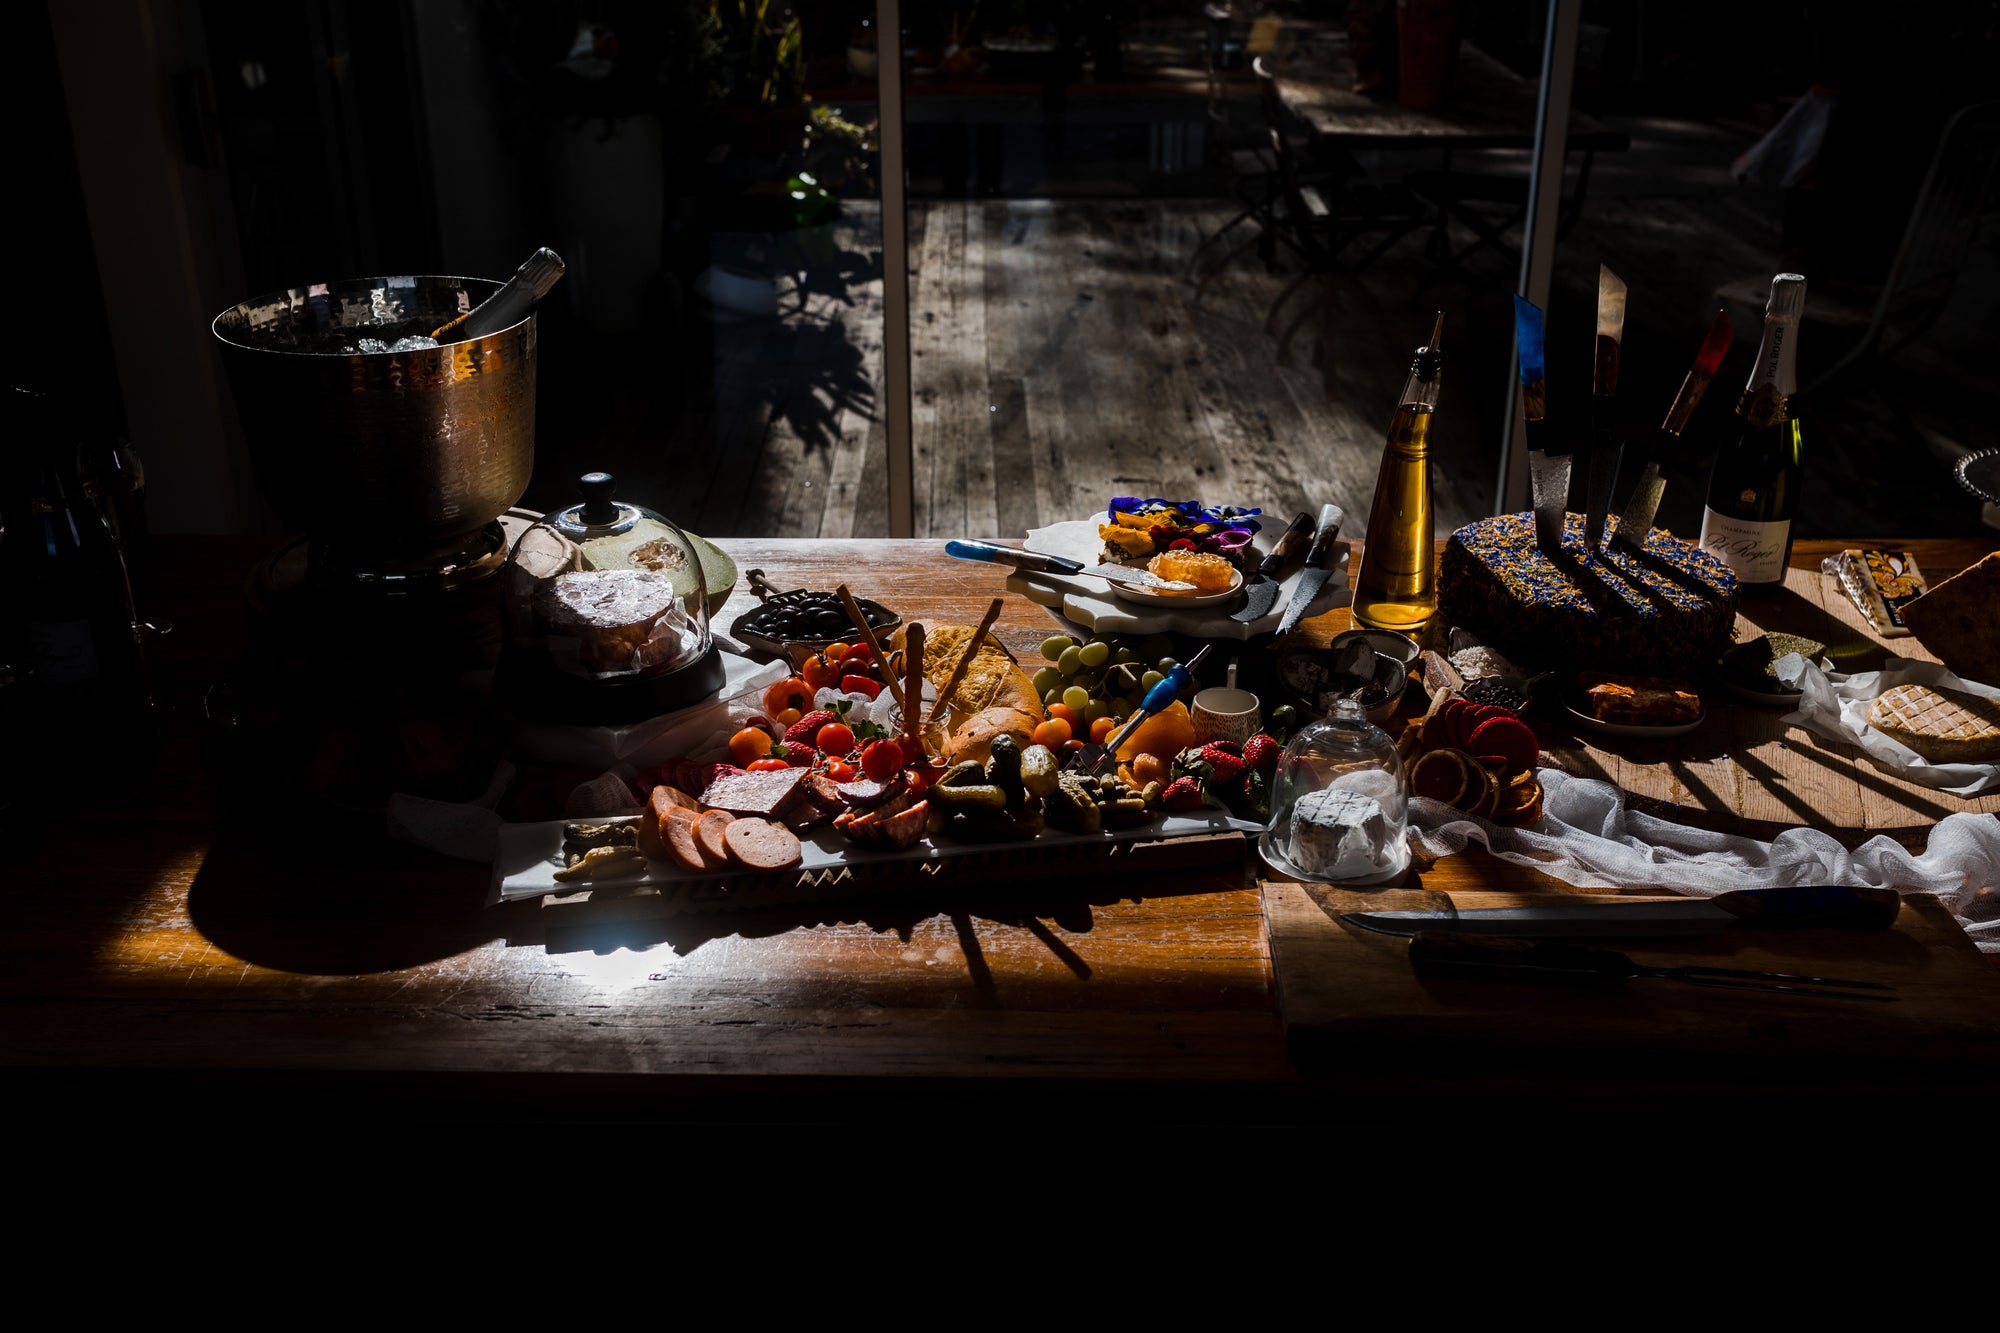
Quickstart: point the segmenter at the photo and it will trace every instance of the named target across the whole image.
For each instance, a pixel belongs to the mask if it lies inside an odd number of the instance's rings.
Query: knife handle
[[[1270,552],[1259,565],[1257,572],[1260,577],[1273,579],[1300,541],[1305,539],[1314,529],[1313,515],[1308,511],[1299,514],[1276,542]]]
[[[1640,971],[1626,955],[1605,949],[1511,938],[1475,936],[1445,931],[1421,931],[1410,941],[1409,958],[1415,970],[1423,975],[1606,986],[1616,986]]]
[[[1331,550],[1344,518],[1344,512],[1339,505],[1328,503],[1321,508],[1313,543],[1305,562],[1307,567],[1317,569],[1327,566]]]
[[[1769,889],[1728,891],[1710,900],[1745,924],[1788,928],[1807,927],[1832,927],[1859,930],[1883,930],[1893,925],[1900,914],[1901,897],[1894,889],[1833,886],[1792,886]]]
[[[1051,555],[1020,550],[967,539],[954,539],[946,543],[946,554],[962,559],[1009,565],[1027,571],[1066,574],[1078,573],[1085,567],[1082,563]]]

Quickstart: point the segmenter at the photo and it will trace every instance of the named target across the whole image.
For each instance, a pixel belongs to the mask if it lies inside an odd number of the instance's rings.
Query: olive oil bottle
[[[1423,629],[1437,612],[1437,595],[1429,432],[1439,393],[1443,355],[1441,348],[1442,311],[1427,346],[1418,349],[1385,445],[1353,595],[1352,614],[1362,626],[1413,634]]]

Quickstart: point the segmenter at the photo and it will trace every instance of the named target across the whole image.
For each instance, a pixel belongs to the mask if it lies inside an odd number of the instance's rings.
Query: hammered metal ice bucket
[[[213,323],[260,486],[287,525],[361,556],[402,557],[448,547],[506,512],[524,493],[532,473],[535,412],[536,321],[534,315],[492,336],[418,350],[365,352],[345,350],[363,336],[391,344],[400,336],[429,333],[498,290],[501,282],[461,277],[411,276],[356,279],[285,290],[254,298],[224,311]]]

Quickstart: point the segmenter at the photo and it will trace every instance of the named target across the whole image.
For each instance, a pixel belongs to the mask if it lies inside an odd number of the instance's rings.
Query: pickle
[[[1110,827],[1119,828],[1135,827],[1149,822],[1155,817],[1143,800],[1133,797],[1118,799],[1101,807],[1101,817]]]
[[[1099,808],[1090,791],[1079,778],[1071,774],[1063,774],[1059,781],[1057,790],[1046,799],[1046,817],[1048,822],[1056,827],[1078,832],[1091,833],[1099,832],[1103,826]]]
[[[1004,810],[1008,803],[1005,792],[998,786],[985,781],[984,771],[979,763],[968,760],[954,766],[933,785],[928,794],[929,800],[948,811],[983,810]]]
[[[1058,789],[1059,769],[1055,754],[1047,747],[1039,744],[1027,747],[1020,755],[1020,779],[1027,792],[1033,796],[1047,798]]]
[[[991,740],[990,755],[985,771],[988,781],[1003,791],[1008,807],[1019,806],[1027,794],[1022,779],[1022,753],[1018,742],[1012,734],[1002,733]]]

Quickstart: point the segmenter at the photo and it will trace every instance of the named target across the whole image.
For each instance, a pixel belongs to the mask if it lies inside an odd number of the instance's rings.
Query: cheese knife
[[[1552,558],[1559,550],[1566,513],[1572,460],[1568,455],[1550,455],[1546,441],[1545,314],[1540,308],[1518,295],[1514,295],[1521,394],[1532,489],[1531,494],[1537,546]]]
[[[1732,343],[1734,326],[1726,311],[1718,310],[1697,356],[1667,414],[1637,486],[1622,513],[1612,539],[1614,544],[1636,553],[1642,550],[1663,496],[1665,482],[1660,471],[1659,456],[1677,442]]]
[[[1244,623],[1254,622],[1268,613],[1274,603],[1280,589],[1282,568],[1300,542],[1307,540],[1314,528],[1313,515],[1308,511],[1299,514],[1272,547],[1271,551],[1257,567],[1247,587],[1245,605],[1231,616],[1233,620]]]
[[[1088,567],[1079,562],[1052,555],[1015,549],[967,539],[954,539],[946,543],[946,553],[961,559],[1009,565],[1030,573],[1045,573],[1089,577],[1150,592],[1191,592],[1196,590],[1193,584],[1159,577],[1147,571],[1103,565]]]
[[[1901,908],[1898,894],[1891,889],[1826,886],[1792,886],[1769,889],[1730,891],[1711,898],[1637,902],[1606,900],[1522,907],[1354,912],[1337,914],[1338,920],[1378,933],[1410,937],[1427,930],[1515,938],[1621,938],[1704,935],[1741,927],[1824,927],[1879,931],[1893,925]]]
[[[1595,365],[1593,378],[1592,445],[1588,462],[1585,555],[1593,554],[1601,543],[1618,472],[1623,445],[1617,433],[1612,404],[1616,394],[1628,285],[1606,266],[1600,265]]]
[[[1292,631],[1304,616],[1307,609],[1324,587],[1330,577],[1334,543],[1345,513],[1338,505],[1329,503],[1322,507],[1311,547],[1288,607],[1275,632],[1281,636]]]

